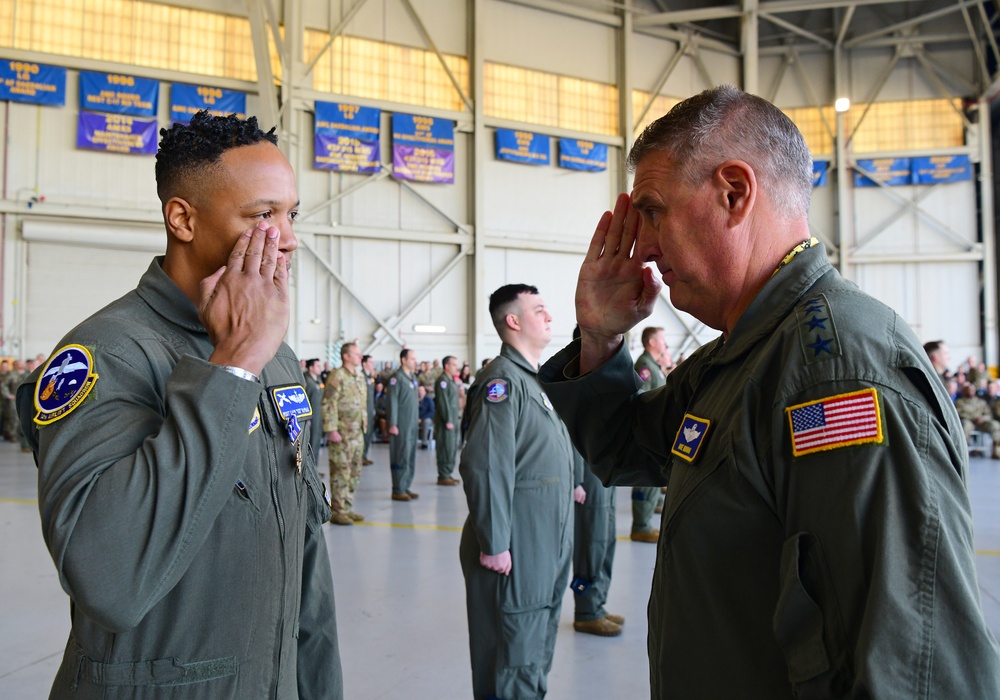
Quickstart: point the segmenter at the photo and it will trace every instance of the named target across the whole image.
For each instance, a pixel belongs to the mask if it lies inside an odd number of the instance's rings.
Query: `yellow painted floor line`
[[[428,530],[461,532],[463,528],[458,526],[432,525],[422,524],[378,522],[363,521],[354,524],[361,526],[379,527],[405,529]],[[0,503],[11,503],[37,506],[37,500],[19,499],[6,498],[0,497]],[[978,550],[974,553],[978,556],[1000,556],[1000,550]],[[615,539],[622,541],[630,541],[629,536],[622,535]]]

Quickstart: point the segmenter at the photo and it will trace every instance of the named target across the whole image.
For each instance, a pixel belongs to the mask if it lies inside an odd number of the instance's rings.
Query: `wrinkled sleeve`
[[[466,446],[463,451],[459,467],[469,506],[469,517],[475,531],[482,553],[489,555],[499,554],[510,549],[515,470],[515,446],[520,397],[516,394],[516,389],[508,379],[509,394],[506,400],[495,404],[485,400],[485,393],[480,387],[475,396],[475,410],[468,428]]]
[[[226,503],[243,466],[249,442],[247,429],[261,393],[261,385],[232,376],[206,361],[184,355],[161,388],[156,386],[149,367],[97,349],[94,354],[98,379],[89,397],[71,412],[50,425],[34,425],[34,384],[22,384],[17,399],[20,419],[35,448],[39,472],[39,503],[44,537],[58,571],[62,587],[87,615],[114,632],[131,629],[184,575]]]
[[[683,416],[683,402],[679,391],[683,372],[676,370],[669,375],[667,385],[646,393],[639,394],[640,381],[635,372],[627,349],[623,343],[616,354],[603,365],[583,376],[579,376],[580,340],[575,340],[541,367],[538,378],[567,427],[573,442],[593,471],[605,485],[661,486],[667,484],[669,475],[664,468],[670,448]]]
[[[398,380],[394,382],[391,377],[386,391],[387,401],[386,407],[387,413],[386,421],[388,426],[398,425],[399,405],[399,393],[401,384]]]

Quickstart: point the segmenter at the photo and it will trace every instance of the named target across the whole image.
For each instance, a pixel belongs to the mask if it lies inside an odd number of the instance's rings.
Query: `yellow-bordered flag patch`
[[[882,443],[883,435],[881,414],[876,388],[869,389],[832,396],[786,408],[791,432],[793,455],[800,456],[814,452],[868,443]]]
[[[671,452],[675,455],[689,462],[694,462],[711,424],[708,419],[700,418],[686,413],[682,424],[677,433]]]

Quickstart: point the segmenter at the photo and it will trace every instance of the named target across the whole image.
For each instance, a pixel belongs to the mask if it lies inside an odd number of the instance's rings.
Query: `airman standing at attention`
[[[390,438],[390,462],[392,481],[392,499],[398,501],[408,501],[418,498],[419,494],[410,490],[414,475],[419,423],[419,402],[417,389],[418,383],[414,374],[417,364],[415,351],[411,349],[403,349],[400,354],[401,367],[389,380],[387,421]]]
[[[450,355],[443,358],[443,369],[436,383],[435,402],[434,431],[436,446],[436,454],[438,470],[437,484],[447,486],[456,485],[460,482],[452,476],[455,466],[460,417],[459,402],[459,390],[455,377],[458,367],[457,359]]]
[[[640,392],[650,391],[664,385],[666,381],[664,354],[669,359],[669,354],[663,328],[649,326],[643,329],[642,336],[643,353],[637,358],[634,367],[642,382]],[[630,536],[631,540],[639,542],[656,543],[659,536],[659,529],[653,527],[652,520],[658,502],[661,497],[661,488],[654,486],[632,487],[632,506],[633,520]]]
[[[324,391],[322,407],[323,427],[327,433],[331,491],[331,513],[330,522],[339,525],[351,525],[364,519],[352,509],[354,495],[361,477],[365,434],[367,426],[367,388],[364,376],[360,369],[361,354],[357,345],[351,341],[341,347],[342,366],[332,370],[327,379]]]

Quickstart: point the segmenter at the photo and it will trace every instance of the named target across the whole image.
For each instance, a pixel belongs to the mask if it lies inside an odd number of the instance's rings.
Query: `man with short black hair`
[[[323,388],[320,382],[320,376],[322,372],[322,364],[318,358],[313,358],[304,361],[305,368],[303,373],[307,396],[312,407],[322,406]],[[310,438],[309,440],[313,453],[318,461],[324,435],[321,416],[315,411],[308,421]]]
[[[371,355],[363,355],[361,363],[362,370],[365,378],[367,389],[367,396],[366,400],[367,410],[367,428],[364,438],[364,448],[362,462],[362,466],[367,466],[373,463],[369,456],[370,445],[376,428],[375,391],[376,378],[374,365],[374,361]]]
[[[506,284],[490,296],[490,315],[503,343],[500,355],[479,372],[468,394],[469,428],[460,466],[469,507],[460,545],[460,558],[466,586],[474,697],[478,700],[489,698],[539,698],[545,695],[572,552],[574,496],[583,503],[583,488],[576,489],[572,449],[564,426],[535,377],[539,359],[551,339],[551,317],[535,286]]]
[[[260,131],[255,118],[213,117],[202,110],[188,124],[162,129],[155,176],[167,235],[166,255],[154,259],[135,289],[69,331],[47,362],[18,387],[19,418],[39,468],[39,506],[45,539],[71,602],[71,631],[50,697],[90,699],[127,696],[150,698],[341,698],[343,694],[330,563],[321,526],[327,510],[314,458],[305,446],[302,422],[318,409],[307,401],[299,359],[283,341],[289,322],[289,267],[297,242],[292,229],[299,205],[294,173],[271,132]]]

